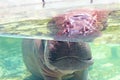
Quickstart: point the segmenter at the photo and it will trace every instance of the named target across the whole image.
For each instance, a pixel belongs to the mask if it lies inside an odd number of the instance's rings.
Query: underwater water
[[[119,65],[120,59],[120,45],[118,44],[102,44],[96,43],[92,42],[94,43],[89,43],[91,48],[93,59],[94,57],[94,63],[90,68],[89,70],[90,80],[120,80],[120,63]],[[16,38],[0,37],[0,80],[33,80],[35,79],[31,79],[30,76],[31,75],[27,69],[26,68],[24,64],[22,56],[21,44],[22,39]]]

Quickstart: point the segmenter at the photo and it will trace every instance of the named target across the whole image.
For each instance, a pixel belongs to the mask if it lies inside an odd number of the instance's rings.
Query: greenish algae
[[[0,30],[1,32],[0,33],[5,33],[2,35],[7,34],[14,34],[23,35],[21,34],[26,35],[35,35],[39,33],[43,33],[44,34],[48,33],[49,30],[48,29],[46,26],[47,24],[50,20],[51,19],[46,19],[44,20],[31,20],[16,22],[10,23],[4,24],[4,25]]]

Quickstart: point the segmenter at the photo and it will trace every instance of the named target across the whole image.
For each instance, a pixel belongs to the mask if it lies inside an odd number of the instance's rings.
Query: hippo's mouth
[[[49,58],[49,63],[55,67],[61,70],[78,70],[87,68],[87,67],[93,63],[93,62],[91,58],[87,59],[85,59],[81,60],[78,56],[65,56],[54,60],[50,60]]]
[[[76,59],[74,60],[79,61],[81,59],[77,56],[65,56],[55,59],[49,58],[50,62],[54,62],[52,63],[65,59],[69,58],[72,59]]]

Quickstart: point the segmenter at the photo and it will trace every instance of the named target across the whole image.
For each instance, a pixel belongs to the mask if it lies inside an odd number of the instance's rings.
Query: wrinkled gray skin
[[[93,61],[91,56],[91,52],[88,44],[87,43],[79,42],[71,42],[73,43],[68,42],[52,41],[38,40],[28,39],[24,39],[23,42],[22,46],[23,54],[23,58],[26,65],[26,66],[31,73],[36,76],[42,78],[44,78],[44,80],[62,80],[68,77],[72,76],[73,79],[71,80],[89,80],[87,79],[88,75],[87,69],[92,63],[93,65]]]

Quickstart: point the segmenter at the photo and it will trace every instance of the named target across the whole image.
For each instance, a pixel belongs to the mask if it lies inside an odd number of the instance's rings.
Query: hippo
[[[59,41],[49,40],[31,39],[24,39],[22,45],[23,55],[23,59],[25,63],[26,66],[31,73],[36,76],[40,78],[40,80],[42,79],[47,80],[61,80],[68,79],[72,78],[72,80],[88,80],[88,67],[93,64],[93,61],[90,48],[88,44],[84,42],[73,42]]]
[[[24,61],[26,66],[31,73],[41,79],[48,80],[72,80],[88,80],[88,67],[93,64],[93,61],[89,44],[85,42],[84,39],[86,39],[87,40],[90,36],[90,38],[94,38],[95,37],[94,34],[98,34],[101,33],[102,30],[105,30],[107,25],[106,24],[109,11],[104,10],[88,9],[76,9],[78,10],[69,11],[68,13],[62,14],[53,18],[48,24],[48,29],[50,29],[52,34],[55,31],[57,36],[64,36],[69,38],[70,39],[75,38],[73,37],[78,38],[79,35],[81,38],[82,36],[81,41],[74,42],[67,41],[51,40],[32,39],[24,39],[22,44],[23,56]],[[53,27],[57,28],[58,30],[53,30],[52,32]],[[82,38],[83,38],[84,38],[83,41]]]

